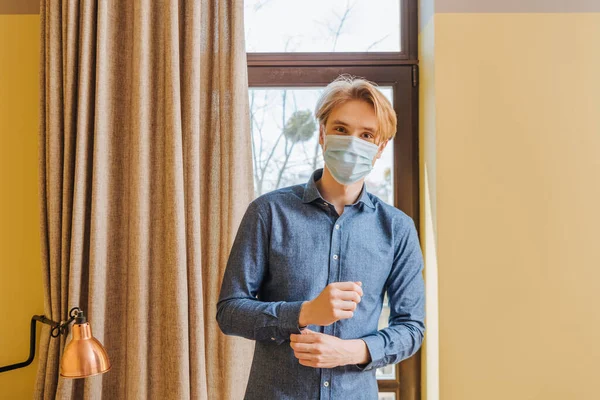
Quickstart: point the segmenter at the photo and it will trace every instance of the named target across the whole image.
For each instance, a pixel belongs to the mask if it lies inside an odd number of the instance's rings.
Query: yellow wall
[[[43,314],[43,294],[41,273],[38,192],[38,147],[37,143],[39,114],[38,109],[39,33],[39,15],[0,15],[0,318],[2,325],[0,332],[0,366],[25,361],[29,354],[29,325],[32,314]],[[32,399],[37,365],[37,357],[29,367],[0,374],[0,399]],[[38,340],[40,331],[38,323]]]
[[[600,221],[600,13],[532,13],[496,14],[435,14],[421,32],[421,76],[427,77],[421,91],[426,109],[421,109],[422,168],[428,168],[430,184],[424,186],[423,202],[435,198],[437,207],[423,205],[425,216],[435,222],[435,234],[425,244],[439,276],[439,398],[446,400],[530,400],[599,399],[600,331],[600,248],[598,244]],[[427,381],[428,391],[436,383]]]

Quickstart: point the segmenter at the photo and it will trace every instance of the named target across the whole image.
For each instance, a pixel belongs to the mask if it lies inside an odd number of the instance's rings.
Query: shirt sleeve
[[[425,294],[424,281],[422,273],[424,266],[422,253],[414,221],[410,218],[410,222],[406,224],[396,246],[392,268],[386,284],[390,311],[388,327],[379,330],[375,333],[360,338],[366,343],[371,359],[367,364],[354,364],[359,370],[365,371],[382,367],[391,364],[395,364],[411,356],[418,351],[423,341],[425,329],[424,321],[425,317]]]
[[[268,268],[269,238],[268,226],[260,212],[257,202],[253,201],[245,212],[237,232],[228,260],[222,282],[218,301],[216,318],[219,326],[224,334],[238,336],[257,341],[265,340],[280,344],[288,340],[291,333],[300,334],[299,317],[301,307],[304,301],[284,301],[266,302],[258,299],[259,291]]]

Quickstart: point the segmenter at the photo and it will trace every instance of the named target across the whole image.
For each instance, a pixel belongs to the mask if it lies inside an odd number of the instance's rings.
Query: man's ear
[[[324,142],[324,137],[325,127],[323,124],[319,124],[319,143],[323,148]]]

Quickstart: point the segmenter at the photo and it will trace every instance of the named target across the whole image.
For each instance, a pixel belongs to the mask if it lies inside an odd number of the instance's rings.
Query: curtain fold
[[[41,47],[39,156],[42,258],[46,316],[54,320],[65,320],[70,307],[79,306],[87,313],[94,335],[106,346],[113,368],[107,373],[79,381],[59,378],[59,360],[68,338],[51,339],[47,327],[42,330],[35,398],[85,399],[242,399],[255,345],[246,339],[221,335],[215,320],[218,291],[237,226],[253,194],[246,58],[244,45],[243,2],[210,0],[192,1],[88,1],[41,1]]]

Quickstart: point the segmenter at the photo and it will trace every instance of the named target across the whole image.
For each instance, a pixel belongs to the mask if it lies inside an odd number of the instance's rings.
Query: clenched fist
[[[311,324],[323,326],[327,326],[339,320],[352,318],[354,311],[361,300],[363,293],[361,286],[362,282],[335,282],[328,285],[315,299],[305,302],[302,306],[299,319],[299,325],[304,326]]]

